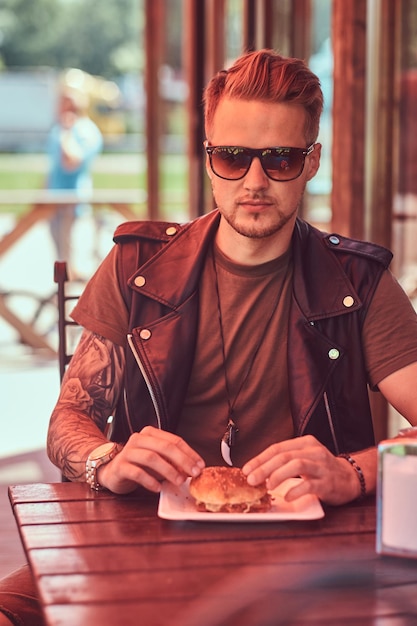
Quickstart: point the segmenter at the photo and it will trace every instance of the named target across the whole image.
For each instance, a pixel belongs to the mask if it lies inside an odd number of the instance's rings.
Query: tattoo
[[[79,343],[63,379],[60,394],[50,420],[47,444],[49,459],[60,468],[64,475],[72,480],[84,480],[85,462],[91,449],[103,443],[105,430],[109,419],[112,415],[123,387],[125,361],[124,349],[101,336],[92,332],[84,330]]]

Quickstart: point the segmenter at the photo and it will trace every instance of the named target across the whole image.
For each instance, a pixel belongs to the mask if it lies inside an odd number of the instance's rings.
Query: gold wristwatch
[[[98,491],[104,489],[97,480],[97,471],[99,467],[109,462],[115,457],[119,450],[117,444],[113,442],[109,442],[102,444],[93,450],[89,455],[86,462],[86,482],[90,485],[91,489]]]

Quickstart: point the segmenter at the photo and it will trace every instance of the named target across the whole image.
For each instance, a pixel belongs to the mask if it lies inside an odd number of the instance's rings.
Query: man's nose
[[[269,179],[266,174],[262,167],[260,159],[258,157],[254,157],[247,173],[244,178],[244,185],[246,189],[257,190],[266,188],[269,184]]]

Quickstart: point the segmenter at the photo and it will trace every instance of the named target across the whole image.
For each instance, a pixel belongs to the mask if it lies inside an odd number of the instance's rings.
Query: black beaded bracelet
[[[356,472],[360,484],[360,488],[361,492],[359,497],[356,499],[361,500],[366,497],[367,494],[365,477],[361,468],[355,460],[349,454],[343,453],[338,455],[340,458],[344,458],[349,462]]]

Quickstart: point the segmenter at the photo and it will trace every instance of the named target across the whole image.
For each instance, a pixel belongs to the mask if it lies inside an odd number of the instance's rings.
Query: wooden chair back
[[[69,312],[72,307],[68,306],[69,302],[73,304],[80,296],[67,293],[67,284],[69,281],[68,277],[67,264],[65,261],[55,261],[54,268],[54,280],[57,285],[58,330],[58,353],[60,381],[62,381],[66,368],[72,357],[72,353],[74,345],[70,340],[68,331],[69,327],[77,327],[81,330],[79,326],[76,322],[69,318]]]

